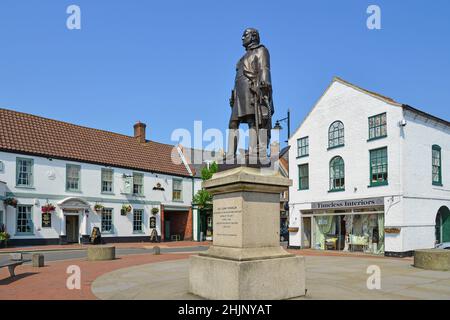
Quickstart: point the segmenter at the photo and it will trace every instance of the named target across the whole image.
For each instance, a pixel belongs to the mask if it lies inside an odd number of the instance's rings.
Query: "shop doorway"
[[[199,241],[212,241],[213,237],[213,220],[212,211],[210,210],[200,210],[199,213],[199,222],[198,237]]]
[[[303,217],[302,226],[303,226],[302,231],[302,248],[311,248],[311,217]]]
[[[450,242],[450,210],[448,207],[444,206],[439,209],[439,210],[436,217],[436,242],[439,243]]]
[[[66,238],[68,243],[78,243],[79,241],[79,219],[78,215],[67,215],[66,218],[66,234],[67,238]]]
[[[165,241],[173,241],[188,240],[192,239],[192,228],[188,228],[192,226],[192,220],[189,220],[189,211],[164,211],[164,233],[165,231],[164,237]]]

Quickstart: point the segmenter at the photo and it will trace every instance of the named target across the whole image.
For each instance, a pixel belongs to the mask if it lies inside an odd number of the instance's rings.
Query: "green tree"
[[[193,204],[197,205],[200,209],[211,207],[212,205],[212,196],[209,192],[202,188],[203,189],[199,190],[193,198]],[[201,174],[202,178],[203,181],[211,179],[214,173],[218,172],[218,166],[216,162],[214,162],[208,166],[206,166],[201,170]]]

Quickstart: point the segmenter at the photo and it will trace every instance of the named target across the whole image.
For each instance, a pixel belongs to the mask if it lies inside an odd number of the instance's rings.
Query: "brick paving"
[[[94,280],[101,275],[115,270],[129,267],[139,265],[172,260],[187,259],[190,254],[188,253],[154,255],[150,254],[143,254],[122,256],[115,260],[111,261],[106,261],[90,262],[86,260],[69,260],[46,263],[46,266],[42,268],[34,268],[30,265],[24,265],[16,267],[16,278],[10,278],[7,268],[0,269],[0,300],[15,300],[19,299],[28,300],[91,300],[96,298],[91,291],[91,285]],[[71,290],[67,289],[66,284],[67,279],[70,275],[66,273],[67,267],[71,265],[76,265],[80,267],[81,273],[81,290]]]
[[[0,300],[23,299],[39,300],[43,299],[58,300],[86,300],[97,299],[91,291],[91,286],[94,280],[103,274],[120,269],[152,263],[174,260],[186,259],[193,253],[175,253],[155,255],[150,252],[146,254],[136,254],[121,256],[113,261],[105,261],[91,262],[81,259],[47,262],[44,268],[34,268],[30,265],[23,265],[16,268],[16,278],[10,278],[8,270],[4,268],[0,269]],[[289,252],[299,255],[315,257],[343,257],[404,260],[412,260],[412,258],[397,259],[354,252],[321,251],[308,249],[298,250],[288,249]],[[195,247],[201,245],[210,245],[210,242],[179,241],[181,242],[151,243],[133,243],[113,244],[118,248],[150,248],[155,245],[162,247]],[[70,275],[66,273],[68,265],[78,265],[81,270],[81,290],[69,290],[66,286],[67,279]],[[15,248],[15,251],[56,250],[85,249],[87,245],[67,245],[65,246],[48,246]],[[0,250],[0,254],[4,251],[11,248]]]

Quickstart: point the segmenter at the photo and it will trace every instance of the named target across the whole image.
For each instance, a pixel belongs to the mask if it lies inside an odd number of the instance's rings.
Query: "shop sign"
[[[330,209],[353,208],[371,207],[376,206],[384,206],[384,198],[371,198],[361,199],[343,200],[320,202],[312,203],[312,209]]]
[[[386,228],[384,229],[385,233],[392,234],[399,234],[400,232],[400,228]]]
[[[150,228],[156,228],[156,218],[154,217],[150,217]]]

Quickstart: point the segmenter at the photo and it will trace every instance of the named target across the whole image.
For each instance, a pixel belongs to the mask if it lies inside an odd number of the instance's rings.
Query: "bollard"
[[[40,267],[44,267],[44,255],[40,254],[33,254],[32,257],[32,266],[40,268]]]
[[[153,254],[156,255],[160,255],[160,247],[159,246],[155,246],[153,249]]]

